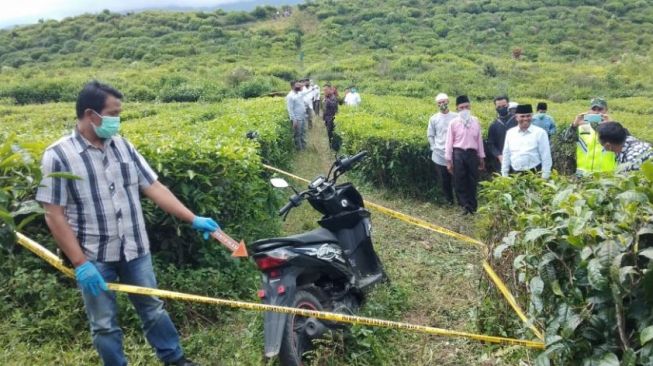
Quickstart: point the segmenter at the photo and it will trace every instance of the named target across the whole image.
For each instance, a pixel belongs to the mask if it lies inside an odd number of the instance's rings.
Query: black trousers
[[[436,163],[435,165],[437,174],[440,181],[442,191],[445,199],[447,203],[452,204],[454,203],[453,194],[452,176],[449,172],[446,166],[440,165]]]
[[[476,212],[478,207],[477,196],[477,187],[479,176],[479,158],[475,149],[468,149],[466,150],[454,148],[453,153],[453,163],[454,169],[453,176],[455,189],[459,204],[466,210],[470,212]]]
[[[320,111],[321,100],[314,100],[313,103],[313,108],[316,115],[319,115]]]
[[[331,142],[333,137],[333,133],[335,126],[334,118],[332,117],[330,118],[325,118],[324,120],[327,131],[329,142]]]

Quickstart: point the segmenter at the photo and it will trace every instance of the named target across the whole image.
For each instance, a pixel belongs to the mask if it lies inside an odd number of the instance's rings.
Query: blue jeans
[[[103,291],[97,297],[88,292],[81,291],[89,321],[93,342],[105,366],[121,366],[128,365],[123,352],[122,339],[122,331],[117,323],[117,317],[116,294],[111,291]],[[158,357],[164,362],[172,362],[180,359],[183,355],[177,331],[168,314],[163,307],[163,301],[156,297],[129,294],[129,298],[136,310],[141,320],[143,331],[149,343],[155,350]],[[115,282],[118,278],[120,283],[151,288],[157,287],[150,254],[141,257],[128,262],[122,260],[118,262],[92,262],[107,282]]]

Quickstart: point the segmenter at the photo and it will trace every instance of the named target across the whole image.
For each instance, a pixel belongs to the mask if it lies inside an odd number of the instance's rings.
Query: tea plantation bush
[[[263,158],[272,164],[284,166],[288,164],[292,144],[282,101],[275,99],[252,101],[234,100],[218,105],[172,104],[163,105],[149,104],[125,105],[122,133],[139,149],[159,175],[161,181],[195,212],[216,218],[227,232],[236,238],[248,241],[278,234],[279,224],[275,214],[280,202],[265,179],[267,175],[261,165]],[[0,107],[0,179],[2,186],[0,193],[0,235],[4,248],[0,255],[0,286],[3,298],[1,311],[3,322],[25,330],[31,342],[42,342],[52,335],[72,337],[85,322],[82,304],[72,281],[63,279],[39,259],[13,245],[12,229],[21,229],[51,249],[56,248],[44,224],[39,206],[33,200],[36,187],[40,181],[39,159],[46,146],[71,130],[74,125],[74,107],[70,104],[47,104],[27,107],[10,106]],[[253,298],[257,275],[250,261],[234,261],[221,245],[213,241],[204,241],[185,223],[179,222],[145,200],[144,212],[161,287],[211,296],[245,299]],[[197,319],[193,314],[202,313],[204,319],[218,320],[223,310],[206,306],[171,303],[168,307],[176,318],[186,323]],[[122,321],[136,328],[137,320],[132,311],[121,311]],[[255,130],[260,134],[257,141],[247,140],[245,132]],[[21,225],[33,219],[24,229]]]
[[[527,308],[529,319],[545,330],[547,349],[537,359],[537,365],[650,365],[653,360],[653,250],[653,164],[648,162],[641,172],[628,176],[596,176],[582,181],[557,177],[550,183],[532,175],[497,179],[483,183],[480,228],[483,240],[491,246],[492,262],[518,299]],[[480,309],[481,319],[486,317],[493,320],[480,325],[482,330],[502,334],[526,331],[496,291],[492,290]]]

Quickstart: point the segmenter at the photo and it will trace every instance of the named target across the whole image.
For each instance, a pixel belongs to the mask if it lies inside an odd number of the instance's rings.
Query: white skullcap
[[[510,109],[517,108],[518,104],[517,102],[510,102],[508,108]]]
[[[438,102],[443,100],[448,99],[448,98],[447,94],[443,93],[440,93],[435,97],[435,101]]]

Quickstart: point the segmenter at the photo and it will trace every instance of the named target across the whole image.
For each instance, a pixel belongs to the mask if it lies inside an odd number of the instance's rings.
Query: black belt
[[[509,174],[517,174],[529,172],[536,173],[541,172],[542,168],[542,166],[543,165],[539,164],[535,167],[530,169],[518,171],[513,169],[512,166],[510,167]]]

